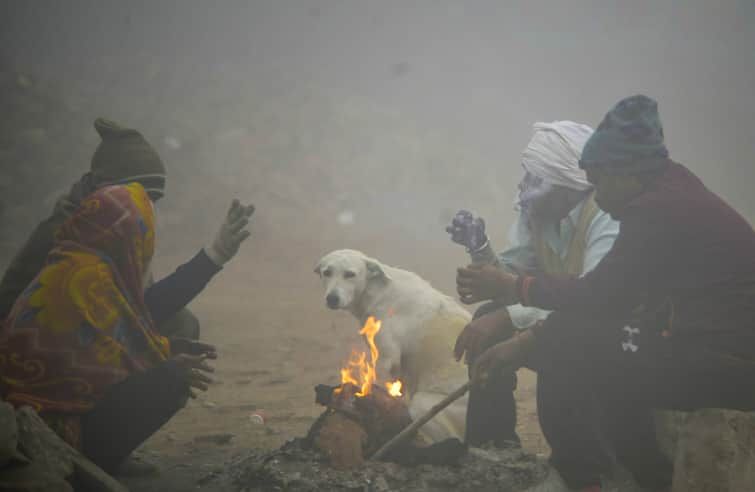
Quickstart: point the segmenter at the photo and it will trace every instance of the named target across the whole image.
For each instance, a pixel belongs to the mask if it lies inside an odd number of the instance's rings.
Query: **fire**
[[[391,396],[396,397],[401,397],[402,395],[401,388],[402,390],[402,382],[399,380],[389,383],[385,383],[386,388]]]
[[[376,364],[379,357],[379,351],[374,341],[376,335],[380,330],[382,323],[371,316],[367,320],[364,326],[359,332],[360,335],[364,335],[369,347],[369,360],[366,352],[359,353],[355,351],[351,354],[350,358],[345,367],[341,369],[341,379],[342,385],[349,383],[359,387],[360,391],[356,393],[356,397],[364,397],[371,393],[373,383],[377,380],[376,368]],[[390,383],[385,383],[385,386],[391,396],[396,397],[402,396],[401,390],[402,386],[402,382],[398,380]],[[336,391],[340,392],[340,388]]]

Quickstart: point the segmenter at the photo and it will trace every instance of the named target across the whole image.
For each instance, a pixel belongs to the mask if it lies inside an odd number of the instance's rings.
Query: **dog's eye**
[[[346,271],[345,273],[344,271],[343,277],[347,279],[350,278],[352,278],[356,276],[356,273],[352,271]]]
[[[327,269],[323,271],[323,276],[326,277],[331,277],[332,275],[332,271],[331,269]]]

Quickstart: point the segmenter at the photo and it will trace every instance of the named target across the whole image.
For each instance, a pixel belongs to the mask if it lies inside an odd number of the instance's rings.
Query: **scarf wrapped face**
[[[50,254],[47,265],[17,300],[0,335],[0,389],[2,397],[15,405],[28,404],[43,412],[60,412],[79,413],[88,411],[109,387],[135,372],[142,371],[166,359],[170,354],[167,340],[155,332],[144,300],[142,287],[146,270],[154,251],[154,215],[152,205],[143,187],[136,182],[128,185],[104,187],[85,198],[71,218],[62,225],[56,236],[56,247]]]

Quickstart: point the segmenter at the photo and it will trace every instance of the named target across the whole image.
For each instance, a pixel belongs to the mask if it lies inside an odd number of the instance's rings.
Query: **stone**
[[[52,471],[45,469],[42,465],[35,463],[21,463],[17,462],[0,469],[0,490],[22,492],[73,492],[74,488],[65,478],[58,476]]]
[[[14,407],[7,403],[0,401],[0,467],[4,466],[18,456],[17,447],[17,440],[18,434]]]
[[[31,407],[21,407],[16,413],[19,436],[19,444],[25,454],[35,463],[59,477],[64,478],[73,476],[74,470],[74,462],[73,455],[77,452],[57,436],[37,414]]]
[[[675,471],[672,492],[703,492],[723,490],[734,491],[753,490],[755,482],[755,413],[715,409],[704,409],[687,414],[682,421],[677,440],[674,458]]]
[[[22,407],[16,411],[19,446],[34,464],[53,476],[61,479],[73,477],[79,489],[94,492],[128,492],[125,487],[57,436],[37,414],[31,407]]]

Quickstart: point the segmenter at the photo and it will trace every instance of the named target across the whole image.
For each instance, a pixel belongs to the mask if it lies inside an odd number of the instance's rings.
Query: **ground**
[[[216,362],[215,385],[191,402],[138,452],[161,467],[159,476],[126,481],[134,490],[149,491],[221,490],[212,480],[213,474],[248,449],[271,449],[296,436],[303,436],[322,409],[314,403],[314,385],[322,383],[336,383],[340,365],[358,339],[356,322],[346,313],[329,311],[325,306],[318,279],[312,274],[312,267],[322,252],[305,243],[298,251],[287,250],[284,258],[276,257],[274,247],[259,239],[251,242],[191,306],[202,322],[202,338],[218,347],[219,358]],[[522,369],[517,390],[519,413],[519,432],[526,449],[540,453],[546,450],[537,422],[534,399],[535,374]],[[265,425],[259,424],[249,415],[261,409],[266,416]],[[223,445],[212,442],[213,436],[222,441],[225,433],[234,436]],[[452,283],[453,270],[437,273],[439,278],[449,275]]]
[[[259,89],[251,86],[248,79],[223,72],[223,84],[212,78],[176,83],[170,71],[143,79],[139,70],[126,77],[120,66],[95,63],[90,76],[43,80],[0,66],[0,90],[12,104],[0,128],[9,146],[0,153],[0,230],[0,272],[5,268],[34,225],[49,214],[56,198],[85,171],[98,139],[90,125],[95,116],[106,116],[139,128],[158,149],[169,167],[167,195],[159,204],[155,276],[167,274],[211,240],[232,196],[257,205],[251,237],[239,254],[190,306],[202,323],[202,339],[218,347],[216,383],[150,439],[138,453],[161,466],[160,476],[128,482],[134,491],[221,490],[206,477],[248,449],[271,449],[305,432],[322,409],[314,404],[314,385],[337,382],[339,368],[359,339],[356,322],[348,314],[327,310],[313,267],[322,254],[338,248],[358,248],[386,263],[415,271],[446,293],[454,293],[454,269],[467,261],[463,249],[451,243],[443,229],[458,208],[467,208],[487,217],[494,243],[503,248],[519,167],[514,161],[501,178],[499,156],[490,161],[445,134],[428,131],[368,100],[338,95],[313,87]],[[534,374],[522,372],[518,391],[520,436],[528,450],[545,451],[534,411]],[[170,87],[154,119],[150,99],[141,96],[161,83]],[[265,425],[258,424],[249,415],[261,409],[267,417]],[[231,434],[227,444],[214,444],[211,438]],[[100,81],[118,79],[117,88]]]

